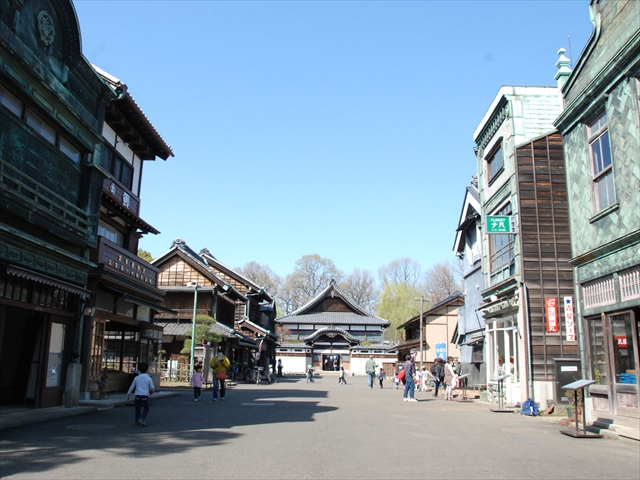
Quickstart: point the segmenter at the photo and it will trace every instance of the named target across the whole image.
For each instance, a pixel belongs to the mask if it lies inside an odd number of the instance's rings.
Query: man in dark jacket
[[[438,390],[440,386],[444,380],[444,368],[443,363],[441,358],[436,358],[431,368],[431,372],[434,377],[434,397],[438,397]]]

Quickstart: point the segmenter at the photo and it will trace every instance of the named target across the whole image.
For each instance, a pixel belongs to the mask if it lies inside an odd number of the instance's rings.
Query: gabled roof
[[[247,298],[238,291],[230,284],[218,276],[214,271],[209,268],[202,258],[189,247],[183,239],[177,238],[172,244],[170,249],[152,261],[151,264],[158,267],[172,257],[177,255],[184,260],[191,266],[204,276],[210,280],[226,294],[233,298],[243,301],[247,301]]]
[[[325,335],[332,338],[338,335],[342,336],[348,343],[352,345],[356,345],[360,343],[360,340],[356,337],[350,334],[346,331],[342,329],[338,328],[331,324],[330,326],[322,328],[316,331],[312,334],[308,336],[303,339],[306,345],[311,345],[315,342],[321,337]]]
[[[132,150],[143,160],[154,160],[156,156],[165,160],[170,156],[174,156],[171,148],[166,143],[128,91],[127,85],[122,82],[117,78],[92,64],[94,69],[107,85],[113,89],[117,96],[113,103],[122,116],[116,120],[116,115],[111,106],[107,109],[106,115],[107,121],[122,138],[129,143]],[[142,143],[134,137],[122,120],[131,125],[136,131],[139,138],[144,139]]]
[[[472,183],[466,187],[464,199],[460,215],[453,248],[453,252],[460,253],[464,252],[464,236],[463,234],[466,229],[477,221],[480,217],[481,208],[480,203],[480,199],[477,187],[477,184]]]
[[[425,312],[423,312],[423,318],[428,315],[433,315],[440,309],[444,307],[461,299],[464,301],[465,297],[463,293],[459,291],[455,291],[453,294],[435,305]],[[416,315],[410,319],[406,322],[402,324],[397,327],[398,330],[405,328],[412,323],[419,321],[421,315]]]
[[[220,270],[240,283],[246,286],[249,292],[247,293],[257,293],[264,301],[271,302],[273,301],[272,297],[259,285],[224,264],[218,260],[211,254],[207,248],[201,250],[199,255],[210,268],[214,268]]]
[[[361,308],[352,300],[337,286],[336,281],[332,279],[328,286],[309,302],[288,315],[276,319],[276,323],[299,323],[330,324],[336,323],[341,324],[372,324],[386,326],[390,325],[390,322],[374,315],[369,314]],[[322,311],[314,310],[323,300],[330,297],[339,299],[351,310],[350,312]],[[336,317],[342,317],[337,322]]]

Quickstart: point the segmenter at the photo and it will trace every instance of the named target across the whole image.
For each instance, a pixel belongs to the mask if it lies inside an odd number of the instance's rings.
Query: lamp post
[[[420,347],[420,369],[422,372],[423,364],[423,315],[424,295],[421,295],[419,299],[417,297],[415,300],[420,302],[420,323],[419,327]]]
[[[198,289],[201,285],[196,282],[189,282],[186,287],[194,287],[194,302],[192,324],[192,333],[190,359],[190,376],[194,375],[193,374],[194,368],[195,346],[196,325]]]

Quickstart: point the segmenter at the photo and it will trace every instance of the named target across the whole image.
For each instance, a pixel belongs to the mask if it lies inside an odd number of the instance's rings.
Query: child
[[[314,383],[314,381],[312,377],[313,375],[313,369],[312,365],[309,365],[308,368],[306,379],[306,383],[310,383],[308,382]]]
[[[380,387],[382,390],[383,386],[383,381],[384,381],[386,377],[384,372],[383,367],[380,367],[379,376],[378,375]]]
[[[147,374],[148,368],[148,364],[145,362],[140,362],[138,366],[139,375],[135,377],[133,382],[127,393],[127,402],[130,398],[130,394],[135,392],[135,421],[137,426],[146,426],[145,421],[149,411],[149,398],[154,392],[154,388],[152,378]]]
[[[397,372],[394,376],[394,385],[397,390],[398,390],[400,381],[398,377],[398,376]]]
[[[198,402],[201,395],[201,387],[205,382],[204,376],[201,371],[202,367],[201,365],[195,365],[191,380],[191,384],[194,390],[194,394],[195,402]]]
[[[342,384],[346,385],[345,374],[344,368],[345,367],[341,366],[339,375],[338,384]]]

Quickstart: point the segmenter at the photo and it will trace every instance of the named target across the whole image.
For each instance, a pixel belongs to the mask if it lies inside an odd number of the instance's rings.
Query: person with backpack
[[[415,366],[413,361],[412,361],[415,354],[412,353],[411,355],[405,355],[405,363],[402,371],[405,372],[405,385],[403,397],[403,401],[416,402],[418,401],[414,398],[415,386],[414,380],[415,370]]]
[[[230,361],[223,353],[220,347],[216,356],[211,360],[210,365],[213,372],[213,401],[218,402],[218,391],[220,391],[220,398],[223,402],[225,399],[225,383],[227,370],[230,366]]]
[[[441,358],[436,358],[432,367],[431,368],[431,372],[434,378],[434,397],[438,398],[438,391],[440,386],[443,382],[445,373],[443,364]]]

